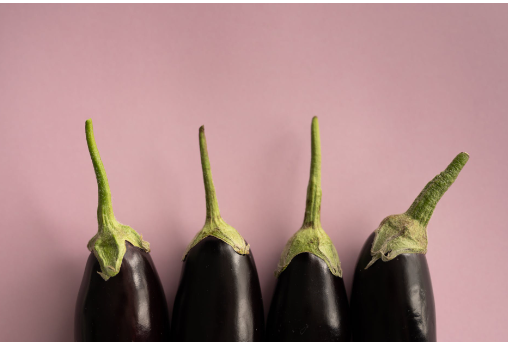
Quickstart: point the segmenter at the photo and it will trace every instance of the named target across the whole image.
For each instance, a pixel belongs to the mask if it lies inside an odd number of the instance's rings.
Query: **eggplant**
[[[468,153],[459,153],[445,170],[428,183],[405,213],[386,217],[368,238],[360,254],[355,271],[351,299],[353,342],[436,342],[436,313],[431,279],[426,257],[428,241],[427,236],[427,225],[438,202],[457,177],[469,158]]]
[[[169,315],[164,292],[157,271],[150,255],[150,245],[132,228],[117,221],[114,215],[112,207],[111,194],[105,170],[94,139],[92,121],[86,120],[86,137],[97,180],[99,192],[99,202],[97,212],[99,231],[89,242],[87,246],[91,253],[88,258],[76,304],[74,333],[76,342],[129,342],[133,341],[152,342],[169,341],[170,333]]]
[[[311,137],[311,163],[310,178],[307,191],[306,207],[303,225],[287,243],[281,257],[275,274],[278,278],[267,319],[267,342],[326,342],[330,341],[339,342],[350,342],[350,321],[348,300],[342,276],[340,261],[336,250],[331,240],[321,226],[320,217],[321,198],[322,194],[321,185],[321,152],[318,120],[315,116],[312,121]]]
[[[240,342],[261,342],[264,337],[264,313],[260,286],[256,267],[250,246],[239,233],[221,218],[211,172],[204,129],[203,125],[199,131],[199,137],[202,167],[206,198],[206,218],[204,226],[191,242],[184,253],[181,277],[174,303],[171,334],[173,342]]]

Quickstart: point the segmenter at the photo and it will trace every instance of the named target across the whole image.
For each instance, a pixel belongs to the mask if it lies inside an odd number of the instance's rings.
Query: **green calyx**
[[[206,237],[211,236],[215,237],[223,241],[229,245],[238,253],[243,255],[248,254],[250,247],[236,229],[226,223],[222,218],[220,214],[218,203],[212,177],[207,148],[204,126],[201,126],[199,130],[199,138],[201,159],[206,199],[206,218],[204,226],[197,234],[187,248],[183,256],[184,261],[189,251],[197,244]]]
[[[303,226],[289,239],[282,253],[279,263],[275,272],[276,278],[287,268],[294,257],[299,254],[304,253],[310,253],[315,255],[325,261],[334,276],[342,277],[342,271],[339,258],[336,250],[331,240],[321,226],[320,217],[321,198],[322,194],[321,185],[321,153],[319,127],[317,116],[312,119],[311,138],[311,164],[310,177],[307,192],[306,208]]]
[[[407,211],[402,214],[389,216],[383,220],[375,232],[375,236],[371,250],[372,259],[366,267],[366,270],[379,259],[386,262],[393,259],[401,254],[414,253],[425,254],[427,251],[427,225],[439,200],[453,183],[468,160],[470,156],[466,153],[462,152],[456,156],[446,169],[429,182],[421,192]]]
[[[148,242],[143,240],[141,235],[129,226],[119,223],[116,219],[114,215],[112,206],[111,195],[106,173],[94,138],[92,120],[88,119],[85,126],[87,143],[97,179],[99,197],[97,213],[98,225],[98,232],[88,243],[87,248],[95,255],[99,262],[102,272],[98,272],[105,281],[118,274],[126,251],[126,241],[139,248],[150,253],[150,246]]]

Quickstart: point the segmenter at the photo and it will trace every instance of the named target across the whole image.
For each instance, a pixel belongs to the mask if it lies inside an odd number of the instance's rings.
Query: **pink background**
[[[310,158],[310,126],[312,115],[319,115],[323,149],[323,190],[322,223],[338,249],[349,293],[351,288],[354,265],[363,242],[385,216],[405,211],[419,191],[461,151],[468,151],[472,158],[448,193],[443,197],[429,225],[430,242],[428,254],[436,300],[440,341],[505,341],[507,336],[508,278],[507,271],[508,145],[508,6],[498,5],[145,5],[0,5],[0,109],[2,133],[0,137],[1,219],[0,333],[3,341],[72,341],[75,300],[88,254],[86,244],[96,231],[97,187],[85,140],[84,121],[93,118],[97,142],[109,176],[116,217],[140,231],[152,245],[152,254],[165,289],[171,309],[182,265],[180,259],[185,247],[204,222],[205,209],[198,143],[198,127],[205,123],[213,173],[223,217],[250,242],[255,256],[267,309],[276,282],[272,274],[285,242],[302,224]]]

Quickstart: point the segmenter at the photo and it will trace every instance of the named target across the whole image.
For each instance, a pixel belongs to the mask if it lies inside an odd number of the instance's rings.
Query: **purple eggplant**
[[[94,139],[92,121],[86,120],[86,137],[97,180],[99,192],[99,202],[97,212],[99,231],[88,243],[89,255],[77,300],[75,314],[75,342],[81,342],[156,342],[169,341],[170,329],[169,315],[163,288],[150,254],[150,245],[134,229],[117,221],[113,213],[110,189],[104,167]]]
[[[402,214],[388,216],[368,238],[359,256],[354,277],[351,300],[353,342],[436,342],[436,316],[433,292],[429,269],[425,255],[427,251],[427,225],[439,200],[455,180],[469,158],[468,154],[460,153],[445,170],[428,183],[407,211]]]
[[[223,220],[220,214],[210,167],[204,130],[202,126],[199,131],[201,158],[206,198],[206,220],[203,228],[190,243],[183,257],[183,265],[179,287],[176,295],[173,311],[171,336],[173,342],[262,342],[264,337],[264,315],[261,291],[254,259],[250,247],[240,234]]]
[[[276,273],[278,279],[268,315],[267,324],[267,342],[350,342],[349,307],[338,254],[331,240],[321,226],[320,216],[321,198],[321,153],[318,120],[315,116],[312,122],[311,137],[311,168],[307,196],[306,208],[303,226],[288,242],[282,254]]]

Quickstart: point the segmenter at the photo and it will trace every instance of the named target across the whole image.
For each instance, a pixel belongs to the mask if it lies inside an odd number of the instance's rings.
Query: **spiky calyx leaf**
[[[331,240],[321,226],[320,218],[321,198],[322,194],[321,185],[321,149],[318,118],[314,117],[312,121],[311,136],[311,164],[310,177],[307,192],[306,208],[303,226],[289,239],[284,249],[275,272],[276,278],[287,268],[294,257],[302,253],[310,253],[315,255],[325,261],[334,276],[342,277],[342,271],[338,254]]]
[[[232,247],[238,253],[243,255],[248,254],[250,247],[236,229],[226,223],[221,217],[212,177],[205,134],[203,125],[199,130],[199,136],[201,160],[203,175],[205,189],[206,203],[206,218],[204,226],[197,234],[188,246],[183,256],[183,261],[191,249],[206,237],[211,236],[215,237],[223,241]]]
[[[116,219],[113,212],[110,189],[105,170],[95,140],[93,130],[92,120],[88,119],[85,126],[87,143],[95,172],[98,186],[99,200],[97,212],[98,226],[98,232],[89,242],[87,247],[96,257],[100,265],[102,272],[98,272],[105,281],[121,272],[120,271],[122,261],[126,251],[126,241],[139,248],[150,253],[150,247],[148,242],[143,240],[142,236],[129,226],[119,223]]]
[[[288,241],[283,251],[274,275],[277,277],[287,268],[293,259],[293,258],[302,253],[308,253],[313,254],[325,261],[332,274],[339,277],[342,277],[342,271],[340,262],[337,251],[330,238],[320,225],[306,226],[302,226]]]
[[[412,253],[426,254],[428,242],[427,235],[427,226],[438,202],[451,185],[452,185],[467,162],[470,156],[466,153],[462,152],[456,156],[446,169],[429,182],[421,192],[407,211],[402,214],[389,216],[383,220],[375,232],[375,236],[371,250],[372,259],[366,267],[366,269],[380,259],[385,262],[393,259],[401,254]]]

